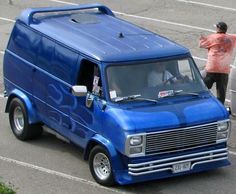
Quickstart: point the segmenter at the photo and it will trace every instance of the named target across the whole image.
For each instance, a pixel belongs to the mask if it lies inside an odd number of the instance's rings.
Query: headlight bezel
[[[231,127],[231,123],[230,119],[226,119],[228,120],[225,120],[217,122],[217,126],[216,141],[218,143],[227,142],[230,136]]]
[[[128,157],[134,157],[145,156],[146,139],[146,133],[139,133],[141,134],[128,135],[126,139],[126,141],[125,152]],[[139,152],[134,152],[135,150],[138,151],[139,149]]]

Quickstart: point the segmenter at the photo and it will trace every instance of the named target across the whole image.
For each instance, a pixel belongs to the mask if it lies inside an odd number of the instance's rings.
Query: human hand
[[[200,36],[200,40],[202,40],[206,39],[206,35],[205,37],[202,33]]]

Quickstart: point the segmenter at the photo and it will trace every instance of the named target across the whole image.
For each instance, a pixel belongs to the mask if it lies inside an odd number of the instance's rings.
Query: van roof
[[[116,62],[150,59],[155,59],[159,58],[185,54],[189,53],[189,50],[182,46],[168,39],[123,20],[116,17],[110,9],[100,4],[91,4],[89,5],[85,5],[64,7],[37,8],[24,10],[18,19],[19,20],[24,23],[54,39],[63,43],[78,51],[98,60],[106,62]],[[96,11],[92,10],[96,7]]]

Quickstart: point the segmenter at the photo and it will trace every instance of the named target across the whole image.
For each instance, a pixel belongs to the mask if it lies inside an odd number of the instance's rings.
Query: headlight
[[[130,138],[130,145],[132,146],[136,146],[142,144],[142,136],[134,136]]]
[[[225,142],[229,139],[230,131],[230,121],[226,120],[228,121],[223,121],[218,123],[217,132],[217,143]]]
[[[223,132],[227,130],[228,130],[229,124],[228,122],[220,122],[222,123],[218,123],[218,127],[217,131],[219,132]]]

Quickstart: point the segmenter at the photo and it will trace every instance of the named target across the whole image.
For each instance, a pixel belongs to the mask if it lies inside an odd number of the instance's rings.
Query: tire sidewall
[[[99,145],[95,146],[91,151],[89,157],[89,165],[90,171],[92,175],[96,182],[97,182],[102,185],[107,186],[111,186],[115,184],[114,178],[113,175],[113,171],[112,164],[110,159],[110,155],[107,150],[103,147]],[[111,171],[110,175],[105,179],[103,180],[99,178],[96,174],[94,170],[94,166],[93,163],[95,155],[99,153],[101,153],[106,155],[106,156],[109,160]]]
[[[28,122],[28,117],[27,112],[25,106],[21,100],[17,98],[15,98],[11,101],[9,109],[9,119],[11,127],[12,130],[14,134],[18,139],[25,140],[27,138]],[[24,126],[22,131],[17,130],[14,120],[14,112],[17,107],[19,107],[21,110],[23,114],[24,124]]]

